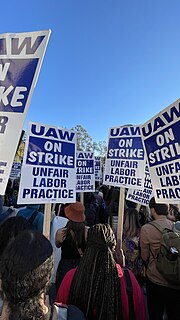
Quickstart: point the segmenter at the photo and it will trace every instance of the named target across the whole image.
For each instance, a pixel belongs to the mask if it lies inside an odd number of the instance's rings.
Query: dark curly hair
[[[2,283],[2,287],[7,303],[9,314],[9,320],[21,320],[44,319],[43,311],[40,303],[40,299],[43,293],[45,293],[46,289],[50,282],[53,265],[53,250],[49,241],[41,233],[31,230],[24,231],[13,240],[9,244],[4,251],[0,261],[0,270]]]
[[[84,313],[87,320],[95,319],[102,320],[111,320],[122,319],[121,291],[120,282],[115,260],[113,255],[115,250],[116,242],[114,234],[111,228],[108,224],[98,224],[91,227],[88,232],[87,245],[83,256],[73,278],[68,299],[68,304],[73,304],[80,308]]]

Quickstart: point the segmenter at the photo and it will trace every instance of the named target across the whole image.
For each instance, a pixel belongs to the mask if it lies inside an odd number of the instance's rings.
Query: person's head
[[[71,204],[66,207],[65,207],[64,211],[65,213],[65,217],[69,219],[69,220],[73,222],[80,223],[85,221],[85,216],[84,211],[85,213],[85,208],[83,204],[80,202],[76,201],[76,202]]]
[[[25,230],[30,229],[29,223],[28,223],[27,219],[24,218],[20,216],[14,216],[16,217],[11,217],[5,221],[0,225],[0,257],[8,244],[10,240],[14,238],[21,232]]]
[[[109,320],[119,318],[120,320],[122,315],[121,296],[120,283],[116,263],[114,259],[114,254],[116,243],[115,236],[109,224],[98,224],[93,226],[88,230],[87,245],[83,256],[73,278],[69,296],[68,303],[77,305],[84,313],[87,320],[92,319],[95,313],[98,320]]]
[[[65,215],[65,217],[69,220],[66,226],[67,228],[67,234],[71,232],[72,229],[75,234],[77,243],[78,242],[78,247],[84,247],[85,245],[85,213],[85,209],[84,205],[80,202],[76,201],[76,202],[71,204],[64,209]]]
[[[124,233],[127,238],[131,238],[137,235],[140,229],[139,215],[138,211],[134,208],[127,208],[124,215],[124,224],[123,229]]]
[[[147,206],[141,205],[139,211],[139,221],[141,226],[142,226],[147,223],[151,221],[152,220],[149,207]]]
[[[44,310],[43,296],[50,281],[53,264],[53,250],[51,244],[45,236],[36,231],[30,230],[24,231],[8,244],[1,257],[0,262],[0,269],[3,293],[5,302],[6,302],[9,313],[8,320],[19,319],[24,319],[28,320],[33,319],[43,319]]]
[[[180,211],[177,205],[171,204],[169,206],[169,214],[174,218],[170,220],[174,221],[180,221]]]
[[[120,191],[119,188],[113,188],[112,191],[111,201],[114,202],[119,203],[119,195]]]
[[[149,202],[149,207],[152,215],[155,219],[159,217],[157,216],[164,215],[162,216],[167,216],[168,214],[168,204],[158,203],[157,204],[154,197],[152,197]]]
[[[91,192],[85,192],[84,195],[84,203],[86,207],[86,204],[93,203],[96,199],[95,193]]]

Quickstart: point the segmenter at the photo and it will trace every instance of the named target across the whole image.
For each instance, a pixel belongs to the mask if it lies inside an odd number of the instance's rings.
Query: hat
[[[73,203],[68,206],[64,209],[65,213],[65,216],[70,220],[74,222],[84,222],[85,220],[85,215],[84,213],[85,209],[84,205],[80,202],[77,201],[76,203]]]

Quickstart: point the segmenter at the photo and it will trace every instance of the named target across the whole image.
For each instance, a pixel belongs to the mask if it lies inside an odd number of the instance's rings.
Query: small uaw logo
[[[19,38],[15,38],[7,39],[6,38],[0,39],[0,58],[2,57],[0,60],[0,111],[5,112],[10,112],[23,113],[27,102],[36,70],[39,58],[33,58],[33,56],[36,51],[44,38],[44,36],[38,36],[35,41],[31,42],[31,37],[25,37],[22,43],[19,42]],[[10,41],[10,53],[7,55],[7,48],[8,48],[7,41]],[[8,56],[8,59],[5,57],[6,55]],[[28,55],[28,58],[25,56]]]

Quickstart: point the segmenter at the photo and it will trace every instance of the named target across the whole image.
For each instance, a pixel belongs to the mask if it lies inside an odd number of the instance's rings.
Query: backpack
[[[156,257],[153,254],[151,250],[150,251],[155,261],[157,269],[163,276],[171,285],[180,286],[180,235],[179,233],[174,231],[167,228],[162,228],[157,224],[154,221],[149,223],[154,226],[160,233],[161,231],[161,245],[160,250]]]
[[[144,263],[141,257],[139,240],[139,236],[136,236],[130,239],[124,237],[122,244],[122,248],[125,256],[125,264],[133,273],[136,277],[139,277],[144,276]]]
[[[53,311],[52,320],[85,320],[84,314],[83,313],[80,309],[73,305],[67,305],[55,303],[53,306]]]
[[[128,268],[124,268],[126,267],[122,268],[123,272],[126,285],[126,291],[128,298],[129,315],[129,319],[131,320],[135,320],[134,302],[133,299],[133,289],[131,280]]]

